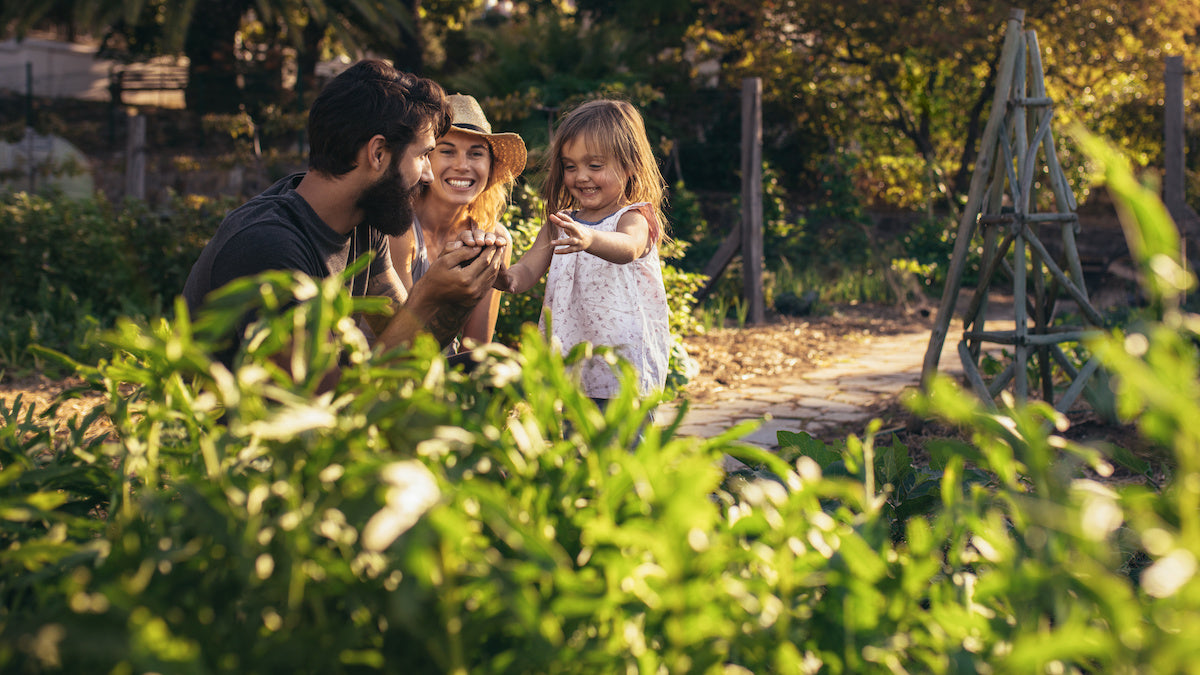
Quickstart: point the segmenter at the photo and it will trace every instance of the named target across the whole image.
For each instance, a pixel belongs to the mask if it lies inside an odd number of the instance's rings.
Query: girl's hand
[[[493,288],[502,292],[511,293],[517,293],[516,284],[513,272],[513,268],[501,269],[493,283]]]
[[[594,231],[590,228],[577,222],[564,212],[559,212],[550,215],[550,220],[560,233],[560,237],[552,242],[555,247],[555,254],[567,254],[587,251],[594,240]]]

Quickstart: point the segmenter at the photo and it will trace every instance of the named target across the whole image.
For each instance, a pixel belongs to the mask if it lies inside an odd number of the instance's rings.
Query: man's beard
[[[364,214],[364,221],[387,236],[398,236],[406,233],[411,226],[414,218],[413,197],[417,186],[405,187],[403,176],[394,164],[380,180],[368,188],[361,194],[356,203]]]

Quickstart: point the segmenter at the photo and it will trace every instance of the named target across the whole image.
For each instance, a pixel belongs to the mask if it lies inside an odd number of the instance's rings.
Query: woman
[[[415,199],[413,227],[405,234],[391,239],[389,247],[394,267],[408,289],[428,269],[429,263],[440,255],[445,244],[461,231],[472,228],[508,233],[498,221],[507,204],[513,181],[524,170],[527,154],[523,139],[516,133],[492,133],[490,125],[477,101],[471,96],[456,94],[448,96],[452,123],[451,129],[439,139],[430,159],[434,181],[429,185],[422,185]],[[492,290],[481,299],[464,326],[461,337],[480,344],[490,342],[494,333],[501,292]]]

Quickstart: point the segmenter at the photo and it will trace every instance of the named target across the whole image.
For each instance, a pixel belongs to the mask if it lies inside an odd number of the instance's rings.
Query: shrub
[[[180,293],[194,260],[223,215],[224,203],[194,198],[175,198],[165,212],[153,212],[144,202],[130,200],[114,206],[99,196],[91,200],[67,200],[17,193],[0,200],[0,236],[10,243],[0,253],[0,370],[21,369],[40,364],[26,350],[31,343],[53,348],[83,359],[98,355],[85,338],[93,327],[111,327],[118,316],[159,316],[170,310],[173,298]]]

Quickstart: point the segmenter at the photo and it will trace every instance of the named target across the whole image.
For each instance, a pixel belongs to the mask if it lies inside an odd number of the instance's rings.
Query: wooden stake
[[[762,120],[761,109],[762,83],[760,78],[747,78],[743,80],[742,97],[742,228],[742,248],[744,297],[749,304],[749,323],[758,325],[765,322],[764,298],[762,285],[763,265],[762,166]]]
[[[923,387],[936,371],[961,283],[962,276],[987,182],[988,174],[994,158],[998,136],[1004,121],[1006,104],[1011,92],[1015,61],[1024,41],[1020,35],[1025,11],[1012,8],[1002,50],[991,114],[985,128],[965,208],[959,223],[946,286],[923,364],[921,378]]]

